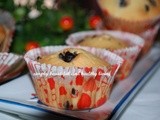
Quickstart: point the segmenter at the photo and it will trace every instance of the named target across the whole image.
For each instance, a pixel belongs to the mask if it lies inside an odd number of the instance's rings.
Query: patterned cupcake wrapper
[[[140,37],[137,35],[126,32],[106,30],[98,30],[96,31],[87,31],[74,33],[70,35],[66,41],[66,44],[74,46],[76,45],[76,47],[81,40],[82,40],[87,36],[101,35],[105,34],[113,36],[120,39],[120,40],[125,41],[129,44],[132,46],[122,49],[112,51],[124,59],[125,62],[123,64],[117,74],[116,77],[117,80],[122,80],[128,76],[132,69],[137,57],[139,54],[144,44],[144,40]]]
[[[4,75],[9,71],[12,66],[18,62],[23,59],[23,57],[19,55],[11,53],[1,52],[0,53],[0,78],[4,77],[2,76]]]
[[[32,77],[38,97],[43,103],[54,108],[64,109],[77,110],[87,109],[97,107],[101,105],[105,102],[106,102],[109,96],[112,84],[114,80],[115,75],[123,62],[123,59],[115,54],[105,50],[98,49],[86,47],[79,47],[86,50],[100,57],[105,60],[112,65],[108,67],[85,67],[81,68],[77,67],[69,67],[55,66],[47,64],[41,64],[35,60],[37,57],[43,55],[50,54],[68,47],[69,48],[72,46],[49,46],[51,47],[47,47],[35,49],[28,52],[26,54],[24,57],[26,61]]]
[[[152,46],[155,40],[157,34],[160,27],[160,21],[158,24],[151,28],[147,30],[146,31],[139,34],[138,35],[142,37],[144,40],[144,47],[143,47],[141,52],[141,56],[143,56],[148,53],[148,52]]]
[[[113,30],[119,30],[128,32],[135,33],[137,34],[145,31],[155,26],[160,20],[160,16],[158,16],[152,19],[150,19],[143,21],[132,21],[126,20],[122,18],[116,18],[113,16],[109,14],[103,10],[104,25],[106,26],[106,29]]]

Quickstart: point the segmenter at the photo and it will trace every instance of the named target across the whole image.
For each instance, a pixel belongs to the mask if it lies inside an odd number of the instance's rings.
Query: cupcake
[[[124,63],[123,64],[116,75],[116,77],[114,77],[118,80],[121,80],[125,79],[129,75],[138,56],[143,46],[144,42],[144,40],[140,37],[134,34],[124,32],[116,31],[86,31],[82,32],[78,32],[70,35],[66,41],[67,45],[83,46],[93,47],[102,49],[106,49],[111,51],[115,53],[124,59]]]
[[[98,3],[104,15],[106,21],[105,22],[107,28],[109,29],[113,29],[125,31],[133,33],[139,33],[143,32],[148,29],[152,27],[159,21],[160,17],[160,1],[158,0],[98,0]]]
[[[159,28],[160,18],[160,0],[98,0],[99,7],[101,8],[103,15],[105,27],[107,27],[103,29],[114,30],[118,30],[133,33],[138,35],[142,37],[145,41],[144,47],[143,48],[141,54],[143,57],[149,51],[152,46],[152,45],[157,34]]]
[[[26,53],[24,57],[26,61],[32,77],[36,91],[38,97],[41,102],[53,108],[65,109],[74,110],[78,110],[89,109],[97,107],[101,105],[107,101],[109,97],[114,77],[123,61],[124,60],[117,55],[105,50],[98,49],[86,47],[82,47],[60,46],[51,46],[49,47],[37,48]]]

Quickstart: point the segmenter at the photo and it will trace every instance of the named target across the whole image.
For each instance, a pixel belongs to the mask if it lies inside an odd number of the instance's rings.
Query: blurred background
[[[10,13],[13,18],[15,22],[15,29],[13,35],[13,40],[11,45],[10,52],[18,53],[19,54],[23,54],[30,49],[36,47],[40,46],[65,44],[65,40],[68,36],[70,34],[74,32],[88,30],[92,30],[96,29],[97,24],[100,24],[101,20],[100,14],[100,10],[98,9],[97,4],[95,0],[87,0],[87,2],[84,0],[1,0],[0,3],[0,7],[1,11],[6,11]]]
[[[92,30],[98,29],[97,25],[103,27],[101,10],[100,10],[96,1],[97,0],[41,0],[1,0],[0,3],[0,10],[3,11],[7,12],[13,17],[15,24],[15,28],[13,34],[13,39],[10,48],[10,52],[18,53],[19,54],[23,54],[27,51],[33,48],[41,46],[52,45],[61,45],[65,44],[65,40],[71,33],[79,31]],[[160,39],[160,35],[158,34],[157,36],[159,40]],[[2,16],[0,19],[3,19]]]

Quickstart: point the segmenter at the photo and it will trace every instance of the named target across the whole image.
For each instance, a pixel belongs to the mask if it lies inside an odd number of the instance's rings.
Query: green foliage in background
[[[15,19],[16,23],[16,28],[13,40],[11,47],[11,51],[17,53],[23,54],[25,51],[25,45],[30,41],[37,41],[40,45],[41,46],[52,45],[56,45],[65,44],[65,40],[68,36],[70,34],[77,31],[88,30],[90,29],[88,22],[89,16],[95,12],[91,11],[87,11],[82,7],[81,6],[79,0],[61,0],[58,9],[49,9],[43,6],[42,7],[43,1],[44,0],[37,0],[35,4],[31,6],[27,5],[28,6],[15,5],[13,0],[1,0],[0,3],[0,7],[1,9],[9,11]],[[68,31],[64,31],[59,25],[59,22],[62,16],[65,16],[63,15],[68,15],[72,16],[74,21],[74,25],[73,29]],[[35,18],[29,18],[28,15],[31,10],[31,8],[35,8],[40,12],[40,16],[39,16]]]

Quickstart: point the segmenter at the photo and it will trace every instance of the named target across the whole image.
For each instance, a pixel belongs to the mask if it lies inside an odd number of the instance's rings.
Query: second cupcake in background
[[[144,38],[145,42],[144,46],[142,50],[141,55],[146,55],[152,46],[156,37],[159,28],[160,20],[160,0],[97,0],[97,2],[102,12],[103,20],[104,20],[105,28],[103,29],[112,30],[118,30],[133,33],[138,35]]]
[[[26,61],[32,77],[37,95],[40,101],[45,104],[53,108],[76,110],[91,109],[102,105],[108,100],[114,79],[116,73],[123,62],[123,59],[117,55],[109,51],[104,50],[100,49],[85,47],[79,47],[79,48],[71,46],[49,46],[51,47],[38,48],[30,51],[26,53],[24,57]]]
[[[144,44],[144,40],[140,37],[134,34],[118,31],[103,31],[97,30],[99,31],[87,31],[74,33],[70,35],[66,41],[66,44],[74,46],[86,46],[109,50],[115,53],[120,56],[124,59],[124,62],[115,77],[118,80],[122,80],[126,78],[131,72],[133,68],[134,63],[135,63],[138,56]]]

